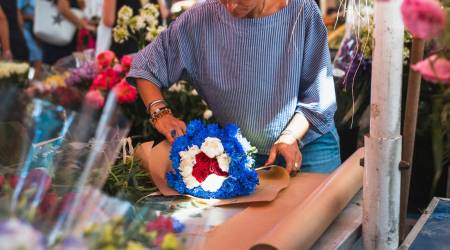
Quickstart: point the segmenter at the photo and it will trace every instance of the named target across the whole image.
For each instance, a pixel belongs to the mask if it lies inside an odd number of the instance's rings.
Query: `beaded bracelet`
[[[150,119],[150,123],[154,126],[157,121],[164,116],[170,114],[172,114],[172,112],[169,108],[165,107],[159,109],[155,112],[152,113]]]

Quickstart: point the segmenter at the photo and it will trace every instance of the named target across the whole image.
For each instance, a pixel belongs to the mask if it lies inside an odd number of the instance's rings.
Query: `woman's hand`
[[[297,172],[300,168],[302,160],[302,155],[299,148],[296,138],[290,135],[281,135],[277,141],[275,142],[270,151],[268,160],[265,165],[270,165],[274,163],[277,156],[279,153],[285,160],[286,164],[286,168],[289,173],[292,171]]]
[[[154,126],[161,134],[165,136],[168,141],[172,144],[174,141],[176,137],[183,135],[186,133],[186,126],[184,122],[176,118],[171,114],[167,114],[158,119],[155,123]]]

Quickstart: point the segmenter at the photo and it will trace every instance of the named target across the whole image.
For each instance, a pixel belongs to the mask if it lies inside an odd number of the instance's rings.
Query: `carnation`
[[[224,151],[223,145],[221,143],[220,139],[212,137],[207,137],[201,146],[201,151],[203,151],[207,156],[211,158],[215,158],[217,156],[221,155]]]
[[[126,55],[122,57],[121,62],[120,62],[124,70],[124,71],[128,71],[129,70],[131,66],[133,61],[133,57],[129,55]]]
[[[97,108],[101,108],[104,106],[105,100],[104,96],[102,95],[100,91],[96,90],[89,90],[85,97],[87,103],[92,106]]]

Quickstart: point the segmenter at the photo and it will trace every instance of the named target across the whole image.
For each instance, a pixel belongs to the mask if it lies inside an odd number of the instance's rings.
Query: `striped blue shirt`
[[[173,83],[181,79],[190,81],[207,103],[221,125],[235,123],[240,127],[244,136],[263,154],[267,154],[273,144],[287,125],[295,112],[302,113],[312,126],[302,140],[301,146],[310,143],[335,127],[333,119],[336,108],[334,86],[331,69],[331,64],[327,41],[327,31],[324,25],[318,8],[313,0],[290,0],[287,6],[270,16],[245,19],[232,16],[218,0],[208,0],[193,7],[181,15],[152,43],[138,53],[135,58],[129,76],[132,83],[137,78],[146,79],[162,88],[167,88]]]

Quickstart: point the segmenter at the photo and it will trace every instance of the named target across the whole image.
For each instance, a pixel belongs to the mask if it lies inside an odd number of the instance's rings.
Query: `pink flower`
[[[126,56],[123,56],[121,60],[121,64],[124,69],[127,73],[130,68],[133,61],[133,57],[129,55],[124,55]]]
[[[402,4],[401,9],[402,14],[404,23],[407,29],[411,32],[413,36],[423,39],[430,39],[438,35],[445,29],[446,23],[446,13],[443,8],[437,0],[404,0]]]
[[[116,95],[119,104],[130,103],[134,102],[137,98],[137,92],[136,88],[129,84],[127,82],[124,78],[123,80],[112,89]]]
[[[102,108],[104,105],[105,99],[101,92],[97,90],[89,90],[85,97],[87,103],[92,106],[98,108]]]
[[[98,75],[96,77],[93,81],[92,86],[91,84],[91,89],[105,90],[113,88],[121,79],[119,73],[114,70],[110,68],[104,71]]]
[[[114,53],[114,52],[108,50],[101,53],[97,56],[97,66],[102,69],[104,69],[110,67],[116,58],[116,56]]]
[[[439,57],[436,55],[432,55],[426,59],[415,64],[410,67],[414,70],[422,74],[423,78],[429,81],[436,83],[440,82],[450,84],[450,61],[444,58]]]
[[[158,232],[162,234],[169,233],[173,233],[174,231],[173,223],[171,218],[170,217],[166,217],[162,215],[161,215],[156,218],[156,219],[152,221],[148,221],[146,227],[146,231],[149,232],[154,231]]]

